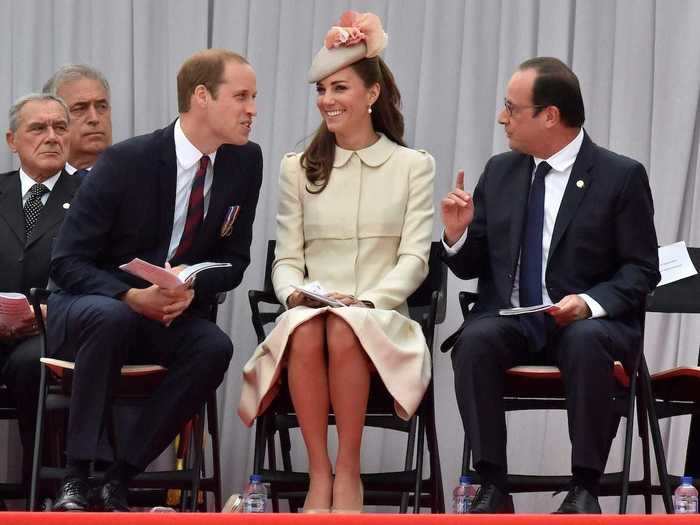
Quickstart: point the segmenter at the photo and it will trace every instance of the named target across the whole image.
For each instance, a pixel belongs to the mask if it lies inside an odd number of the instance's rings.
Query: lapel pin
[[[64,210],[65,208],[66,210],[70,208],[70,203],[66,202],[65,203],[64,202],[62,206]]]
[[[576,186],[579,188],[584,188],[585,183],[584,182],[583,180],[579,180],[576,182]]]

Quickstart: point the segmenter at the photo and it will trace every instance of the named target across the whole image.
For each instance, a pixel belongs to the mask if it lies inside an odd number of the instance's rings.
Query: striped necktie
[[[209,161],[209,157],[205,155],[201,157],[199,164],[199,168],[194,177],[191,189],[185,226],[180,242],[175,253],[175,257],[180,257],[189,250],[192,245],[198,230],[203,222],[204,212],[204,182]]]

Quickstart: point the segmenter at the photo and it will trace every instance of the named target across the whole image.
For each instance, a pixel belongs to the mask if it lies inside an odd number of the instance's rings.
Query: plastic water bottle
[[[468,476],[460,476],[459,485],[453,490],[453,513],[458,514],[467,514],[476,493],[476,488],[472,483],[472,479]]]
[[[262,476],[256,474],[250,475],[250,481],[245,493],[244,502],[244,513],[262,513],[266,512],[267,494],[267,490],[262,481]]]
[[[683,476],[681,479],[681,484],[676,489],[674,493],[674,511],[676,514],[689,513],[698,513],[698,490],[693,485],[693,478],[690,476]]]

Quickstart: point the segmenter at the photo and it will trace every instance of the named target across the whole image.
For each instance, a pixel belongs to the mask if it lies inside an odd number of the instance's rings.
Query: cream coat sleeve
[[[433,157],[427,152],[420,150],[411,152],[416,158],[410,164],[408,178],[409,190],[405,216],[397,256],[397,264],[372,288],[362,293],[359,299],[373,302],[376,308],[393,309],[404,303],[407,299],[420,285],[427,275],[433,226],[433,201],[435,165]]]
[[[302,174],[298,154],[287,154],[281,161],[279,184],[279,198],[277,219],[275,259],[273,264],[271,277],[276,296],[281,303],[286,306],[286,301],[288,297],[294,290],[291,285],[302,286],[305,273],[303,221],[303,215],[299,184],[299,179]]]

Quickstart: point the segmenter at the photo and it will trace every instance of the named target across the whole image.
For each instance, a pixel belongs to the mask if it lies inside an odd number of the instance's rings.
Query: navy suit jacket
[[[63,343],[67,311],[77,296],[92,294],[118,298],[130,288],[145,288],[151,284],[122,271],[117,267],[137,257],[160,266],[166,263],[173,225],[177,172],[173,123],[166,128],[116,144],[103,153],[84,182],[65,220],[54,248],[50,272],[52,281],[60,290],[51,296],[49,302],[48,328],[51,348],[56,349]],[[189,251],[181,257],[170,261],[173,266],[207,261],[228,262],[232,267],[209,270],[198,275],[195,284],[195,302],[221,291],[231,290],[239,284],[249,263],[253,224],[262,178],[262,154],[258,144],[250,142],[243,146],[223,145],[217,150],[207,215]],[[229,206],[241,206],[230,236],[221,236],[221,228]]]
[[[545,274],[545,281],[550,298],[556,303],[566,295],[587,293],[605,309],[609,318],[619,320],[636,332],[640,333],[639,316],[647,294],[653,290],[659,280],[657,241],[653,220],[653,204],[646,171],[640,163],[597,146],[586,133],[574,165],[555,222]],[[485,315],[494,315],[498,309],[511,307],[510,299],[519,255],[533,165],[532,157],[514,151],[493,156],[487,163],[474,192],[475,217],[469,228],[466,243],[456,255],[442,257],[454,273],[462,279],[478,278],[479,299],[466,319],[465,324]],[[449,350],[462,328],[443,344],[443,350]]]

